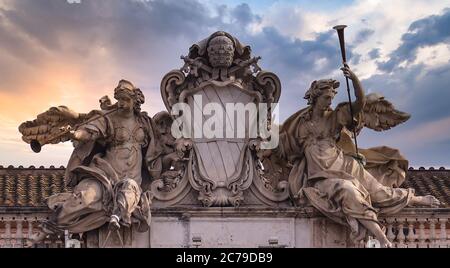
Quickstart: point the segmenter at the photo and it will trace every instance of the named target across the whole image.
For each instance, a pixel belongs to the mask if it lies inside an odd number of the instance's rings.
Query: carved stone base
[[[118,232],[114,231],[111,232],[108,239],[107,238],[109,231],[107,225],[97,230],[89,232],[87,235],[87,244],[86,244],[88,248],[150,248],[150,241],[149,232],[141,233],[137,232],[137,228],[133,224],[133,228],[127,228],[123,227],[118,230]]]
[[[317,247],[348,247],[347,234],[345,227],[333,223],[320,215],[311,208],[271,208],[241,207],[237,208],[172,208],[160,209],[153,211],[153,219],[151,231],[151,247],[158,247],[288,247],[298,247],[302,248]]]
[[[347,247],[352,246],[347,239],[348,235],[345,228],[326,219],[311,208],[272,208],[250,207],[202,208],[173,207],[167,208],[152,209],[152,220],[150,232],[138,233],[136,228],[130,229],[123,228],[120,232],[123,238],[125,248],[154,248],[169,247],[180,248],[203,247],[248,247],[252,248],[265,247],[297,247],[301,248],[318,247]],[[100,248],[105,242],[108,231],[106,226],[88,233],[86,247]],[[110,248],[118,248],[122,247],[117,235],[112,233],[105,247]]]

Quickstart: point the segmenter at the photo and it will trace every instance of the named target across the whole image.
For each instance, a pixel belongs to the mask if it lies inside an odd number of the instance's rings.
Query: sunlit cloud
[[[179,55],[188,53],[189,46],[217,30],[226,30],[251,45],[254,53],[262,57],[261,66],[278,74],[282,80],[283,90],[281,101],[283,119],[307,104],[301,97],[313,79],[331,77],[342,80],[342,75],[339,69],[341,63],[337,38],[331,27],[337,24],[347,24],[346,37],[351,66],[363,81],[366,90],[381,92],[398,107],[412,113],[412,119],[400,127],[384,133],[369,134],[361,139],[362,146],[389,144],[406,152],[414,165],[419,165],[435,154],[436,143],[445,142],[445,133],[449,133],[448,122],[449,114],[445,108],[450,80],[450,49],[442,32],[437,35],[442,38],[433,43],[421,45],[411,53],[411,60],[397,63],[391,73],[381,68],[379,64],[395,59],[395,52],[405,44],[404,37],[414,22],[445,17],[450,6],[450,1],[434,0],[429,1],[413,0],[384,1],[380,0],[336,1],[236,1],[188,0],[172,1],[100,0],[96,1],[42,0],[0,0],[0,165],[38,165],[64,165],[72,149],[71,143],[45,146],[39,155],[32,153],[27,144],[21,142],[17,127],[23,121],[30,120],[51,106],[66,105],[79,112],[86,112],[98,108],[98,99],[104,95],[111,95],[119,79],[128,79],[143,90],[147,100],[142,108],[152,114],[164,110],[159,91],[159,83],[165,73],[182,65]],[[345,101],[345,91],[340,89],[337,101]],[[416,147],[419,139],[426,139],[428,146]]]

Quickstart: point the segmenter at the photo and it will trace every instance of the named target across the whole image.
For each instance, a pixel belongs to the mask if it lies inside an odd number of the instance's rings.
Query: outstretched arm
[[[354,115],[355,115],[362,111],[365,105],[366,100],[364,91],[361,83],[359,79],[356,75],[350,68],[347,64],[344,64],[344,67],[342,68],[341,69],[346,77],[352,80],[354,91],[356,98],[356,99],[352,104],[352,108]]]
[[[71,139],[80,142],[86,142],[96,140],[100,138],[102,138],[109,134],[107,132],[108,127],[107,126],[107,120],[104,119],[106,118],[98,118],[87,124],[80,127],[73,131],[71,131]]]
[[[72,139],[82,142],[86,142],[93,139],[93,135],[91,134],[87,131],[83,129],[81,129],[71,132],[72,136]]]

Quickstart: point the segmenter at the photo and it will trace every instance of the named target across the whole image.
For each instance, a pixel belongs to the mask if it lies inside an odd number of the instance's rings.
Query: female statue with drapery
[[[26,122],[19,127],[24,139],[27,143],[33,138],[45,145],[45,137],[52,132],[57,132],[56,128],[60,125],[67,124],[75,126],[74,130],[59,138],[58,142],[72,139],[75,147],[66,169],[66,181],[73,189],[73,193],[60,193],[52,196],[46,201],[49,207],[53,212],[49,220],[42,224],[42,231],[33,238],[36,242],[50,234],[59,233],[66,230],[72,233],[81,233],[101,227],[104,223],[109,223],[109,227],[116,230],[122,226],[130,227],[132,223],[138,223],[138,231],[144,232],[149,229],[151,195],[149,189],[151,179],[160,178],[164,161],[163,148],[160,143],[161,137],[155,126],[155,122],[144,112],[140,112],[140,107],[144,102],[144,94],[130,82],[122,79],[114,91],[114,96],[117,101],[113,106],[107,97],[100,99],[102,110],[93,111],[87,114],[81,114],[74,112],[63,106],[55,107],[40,115],[33,121]],[[49,129],[44,133],[40,133],[42,129]],[[44,128],[44,123],[50,127]]]
[[[356,99],[353,103],[341,103],[335,109],[331,108],[332,101],[336,94],[339,82],[332,79],[314,81],[305,95],[309,106],[299,111],[286,120],[281,129],[278,156],[292,165],[289,176],[291,194],[296,204],[309,203],[329,218],[350,228],[353,239],[357,241],[364,238],[367,230],[379,240],[383,246],[391,246],[378,219],[378,213],[389,214],[395,213],[407,206],[417,205],[438,206],[440,202],[432,196],[419,197],[414,195],[413,189],[398,188],[405,178],[408,162],[397,150],[385,146],[363,150],[357,155],[351,139],[351,130],[358,134],[364,126],[379,131],[391,128],[409,119],[409,115],[397,110],[381,96],[376,94],[365,96],[362,86],[357,76],[346,65],[342,69],[344,75],[353,81]],[[349,104],[352,105],[354,116],[351,115]]]

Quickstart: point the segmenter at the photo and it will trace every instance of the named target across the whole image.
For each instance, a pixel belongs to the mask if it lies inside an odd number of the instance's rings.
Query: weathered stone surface
[[[384,233],[379,216],[398,213],[406,206],[440,206],[439,200],[430,195],[423,197],[414,195],[414,190],[401,188],[407,173],[407,161],[396,149],[385,147],[357,149],[356,138],[364,126],[382,132],[408,120],[410,116],[398,110],[380,94],[365,95],[361,82],[346,63],[343,26],[337,26],[345,66],[341,69],[346,78],[352,80],[356,100],[340,104],[333,110],[331,105],[340,83],[335,79],[314,80],[305,94],[309,106],[294,114],[281,125],[279,146],[265,147],[279,136],[267,136],[261,133],[278,133],[278,125],[273,124],[272,112],[281,95],[281,82],[275,74],[261,69],[258,64],[260,57],[253,57],[250,48],[228,33],[220,31],[191,46],[181,68],[167,73],[161,81],[161,96],[167,109],[151,117],[139,109],[145,100],[143,92],[128,81],[122,79],[114,90],[115,104],[106,95],[100,99],[100,110],[78,113],[65,106],[52,107],[32,120],[18,126],[24,141],[30,144],[33,151],[39,152],[44,145],[72,140],[75,149],[65,170],[50,167],[51,174],[42,168],[30,167],[31,175],[24,175],[24,167],[0,169],[0,205],[9,208],[47,205],[52,213],[47,219],[39,218],[42,229],[37,235],[32,235],[35,229],[31,224],[26,239],[44,241],[49,234],[54,235],[60,246],[62,232],[87,233],[83,246],[90,247],[343,247],[355,245],[373,235],[385,246],[392,246],[395,239],[400,245],[415,241],[414,231],[418,224],[420,245],[425,243],[424,228],[427,223],[432,231],[439,222],[441,241],[446,240],[446,222],[416,218],[416,222],[387,218],[388,232]],[[8,219],[4,224],[8,234],[14,222],[16,230],[23,231],[23,220]],[[266,104],[253,112],[229,110],[228,104],[250,107]],[[214,106],[223,114],[216,118],[207,110]],[[441,191],[439,197],[445,200],[447,193]],[[186,110],[176,114],[183,103]],[[258,132],[252,133],[253,125],[258,125]],[[205,134],[206,122],[212,128]],[[150,224],[150,211],[154,217]],[[406,224],[409,231],[403,234]],[[437,180],[441,188],[444,182]],[[183,129],[186,125],[193,131]]]

